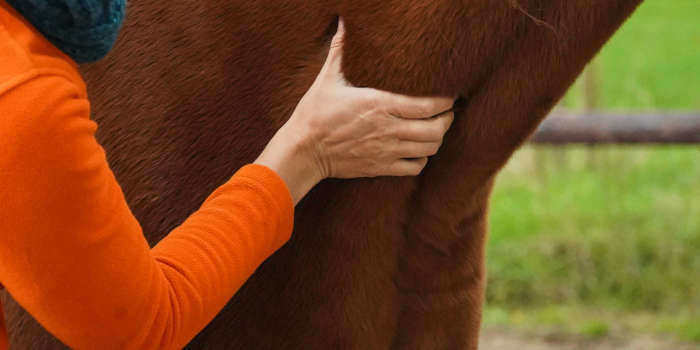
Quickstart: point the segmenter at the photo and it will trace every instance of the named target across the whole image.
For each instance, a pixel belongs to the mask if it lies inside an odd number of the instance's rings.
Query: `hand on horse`
[[[325,178],[347,178],[389,176],[406,176],[419,174],[427,163],[427,157],[435,154],[442,143],[443,137],[454,119],[452,108],[455,99],[448,97],[410,97],[369,88],[353,87],[346,81],[341,71],[341,64],[344,29],[342,19],[333,38],[327,59],[315,81],[298,104],[291,117],[275,135],[255,163],[267,166],[278,173],[285,180],[296,204],[313,186]]]

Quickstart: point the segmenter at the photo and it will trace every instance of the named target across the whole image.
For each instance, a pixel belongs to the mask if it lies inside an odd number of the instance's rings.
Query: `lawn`
[[[508,326],[520,329],[552,329],[566,333],[597,337],[620,333],[673,334],[676,338],[700,343],[700,146],[619,146],[593,147],[579,146],[552,148],[528,146],[518,152],[498,177],[492,200],[487,262],[489,277],[485,326]],[[599,94],[595,108],[620,112],[660,110],[700,111],[700,0],[647,0],[601,52],[594,64]],[[583,108],[582,83],[577,82],[561,103],[574,111]]]
[[[607,312],[617,310],[624,313],[658,313],[660,323],[654,326],[645,321],[643,330],[669,331],[685,339],[700,341],[700,229],[700,150],[696,147],[680,146],[668,147],[606,147],[592,150],[584,146],[561,149],[528,147],[520,150],[500,176],[492,198],[490,235],[487,258],[489,275],[487,294],[488,304],[501,313],[511,310],[521,313],[519,324],[525,323],[528,309],[534,321],[542,317],[541,312],[551,316],[558,305],[570,310],[582,307],[589,312],[577,312],[585,317],[578,319],[561,315],[551,322],[561,322],[562,328],[592,332],[581,325],[566,325],[567,321],[585,320],[587,324],[602,324],[606,331],[609,320],[596,320],[591,310],[596,309]]]
[[[696,0],[646,0],[601,51],[593,63],[599,87],[598,107],[610,110],[624,111],[631,110],[700,110],[700,2]],[[582,97],[583,89],[581,81],[577,81],[561,103],[566,107],[580,109],[583,105]]]

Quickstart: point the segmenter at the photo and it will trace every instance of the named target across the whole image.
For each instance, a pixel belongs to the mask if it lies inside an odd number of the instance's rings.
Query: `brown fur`
[[[332,1],[292,0],[249,1],[213,0],[161,2],[133,1],[125,29],[114,52],[105,60],[84,69],[102,144],[130,205],[152,244],[192,214],[211,191],[224,182],[237,168],[255,159],[278,127],[286,120],[322,65],[338,14],[345,18],[347,31],[343,69],[350,83],[410,94],[460,95],[459,112],[442,148],[419,177],[323,181],[297,207],[294,238],[262,266],[219,315],[192,343],[191,348],[300,349],[476,349],[485,280],[484,247],[488,199],[495,174],[567,89],[584,66],[642,0],[388,0]],[[14,303],[7,305],[11,339],[17,349],[57,347],[61,344],[53,340]]]

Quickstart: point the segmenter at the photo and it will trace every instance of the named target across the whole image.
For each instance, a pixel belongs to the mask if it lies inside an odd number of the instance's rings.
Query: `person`
[[[428,157],[436,153],[452,120],[453,97],[409,97],[378,90],[349,86],[341,72],[343,24],[341,19],[323,68],[286,123],[280,128],[254,163],[242,167],[204,201],[199,210],[150,249],[95,138],[96,123],[90,119],[90,105],[77,63],[95,61],[107,54],[116,39],[125,11],[124,0],[0,0],[0,281],[12,297],[52,334],[72,348],[166,349],[183,347],[219,312],[257,267],[291,237],[294,205],[317,183],[328,177],[343,178],[417,175],[425,165]],[[5,326],[0,323],[0,349],[8,348]]]

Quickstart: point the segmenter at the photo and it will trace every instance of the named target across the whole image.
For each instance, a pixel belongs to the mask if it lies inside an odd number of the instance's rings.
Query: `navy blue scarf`
[[[117,38],[125,14],[126,0],[6,0],[53,44],[79,63],[92,62],[99,60],[109,52]]]

